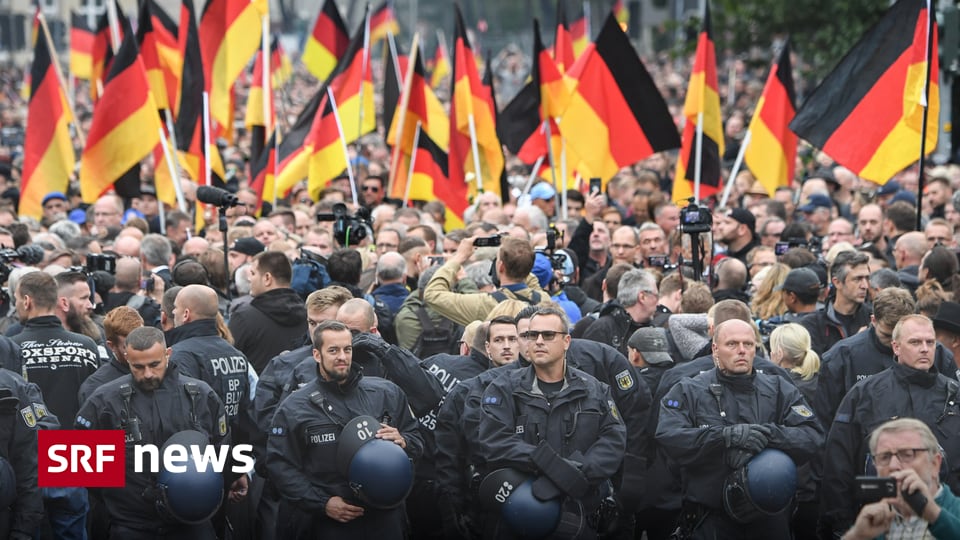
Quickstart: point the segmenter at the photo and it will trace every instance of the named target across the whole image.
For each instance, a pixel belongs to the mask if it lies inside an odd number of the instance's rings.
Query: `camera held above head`
[[[711,231],[713,221],[711,212],[708,208],[698,205],[691,196],[688,206],[680,210],[680,224],[682,232],[688,234],[698,234],[707,233]]]
[[[345,203],[335,203],[330,214],[322,213],[316,214],[316,221],[321,222],[334,222],[333,233],[335,240],[343,247],[355,245],[372,234],[373,223],[368,210],[361,206],[353,216],[349,215]]]

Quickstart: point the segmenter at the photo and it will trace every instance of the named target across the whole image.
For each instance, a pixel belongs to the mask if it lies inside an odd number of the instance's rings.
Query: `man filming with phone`
[[[461,241],[456,252],[439,268],[425,287],[423,297],[426,305],[444,317],[464,326],[475,320],[484,320],[491,309],[506,299],[518,299],[533,305],[549,299],[549,294],[542,290],[536,277],[531,274],[535,258],[535,251],[528,241],[511,237],[471,237]],[[499,283],[498,289],[491,293],[462,294],[453,292],[456,276],[461,267],[470,261],[478,244],[499,244],[497,257],[494,262],[494,267]]]
[[[869,446],[879,477],[889,477],[896,481],[897,495],[863,506],[852,528],[843,535],[843,540],[863,540],[881,537],[892,538],[931,538],[944,539],[960,537],[960,501],[948,487],[939,483],[939,474],[943,458],[936,438],[926,424],[913,418],[902,418],[881,424],[870,436]]]

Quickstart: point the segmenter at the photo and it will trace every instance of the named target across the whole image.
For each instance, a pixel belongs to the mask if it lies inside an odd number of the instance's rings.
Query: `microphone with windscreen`
[[[196,195],[197,199],[201,202],[225,208],[239,205],[240,203],[237,196],[224,189],[208,186],[201,186],[197,188]]]

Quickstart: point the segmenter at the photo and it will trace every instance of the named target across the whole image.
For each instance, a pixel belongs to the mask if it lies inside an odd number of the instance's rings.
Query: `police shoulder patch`
[[[218,423],[219,436],[225,436],[227,432],[227,425],[226,414],[219,416]]]
[[[34,402],[32,405],[37,419],[41,419],[49,414],[44,404]]]
[[[791,408],[795,413],[804,418],[808,418],[813,416],[813,412],[805,405],[799,405],[791,407]]]
[[[20,413],[26,425],[31,428],[36,426],[37,420],[32,405],[28,405],[20,410]]]
[[[624,370],[616,375],[617,384],[620,389],[625,391],[630,389],[635,385],[634,380],[629,370]]]
[[[611,413],[614,418],[620,422],[621,418],[618,408],[613,400],[607,400],[608,405]]]

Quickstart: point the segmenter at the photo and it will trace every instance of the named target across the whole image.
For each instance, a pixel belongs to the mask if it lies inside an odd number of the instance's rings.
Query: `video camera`
[[[808,241],[805,237],[792,237],[785,241],[777,242],[775,246],[775,254],[778,256],[784,255],[788,250],[795,248],[805,248],[815,255],[819,255],[822,250],[822,245],[820,239],[815,237]]]
[[[334,238],[341,246],[346,247],[357,244],[372,233],[372,220],[368,210],[361,207],[353,216],[349,215],[345,203],[335,203],[330,214],[318,213],[315,218],[319,222],[334,222],[333,231]]]
[[[697,205],[697,204],[691,196],[688,206],[680,210],[680,224],[682,232],[688,234],[699,234],[711,232],[712,224],[712,214],[708,208]]]

